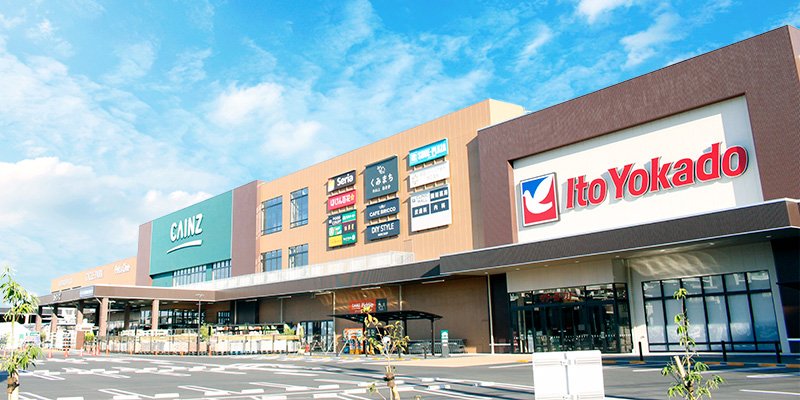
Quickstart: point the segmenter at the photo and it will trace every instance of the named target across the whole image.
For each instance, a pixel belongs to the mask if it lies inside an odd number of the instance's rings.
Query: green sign
[[[329,216],[327,223],[327,229],[328,247],[332,248],[355,243],[357,242],[356,221],[357,213],[355,209],[350,211]]]
[[[195,266],[231,259],[232,221],[232,190],[152,221],[150,264],[150,275],[155,275]]]

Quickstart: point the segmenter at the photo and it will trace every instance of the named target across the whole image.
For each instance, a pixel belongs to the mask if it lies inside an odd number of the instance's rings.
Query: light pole
[[[204,296],[205,295],[200,293],[195,295],[198,299],[197,332],[197,346],[196,348],[198,356],[200,353],[200,348],[201,326],[201,303]]]

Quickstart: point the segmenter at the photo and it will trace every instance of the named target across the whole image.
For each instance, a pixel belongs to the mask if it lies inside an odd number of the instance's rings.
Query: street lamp
[[[198,303],[197,326],[197,346],[196,348],[198,356],[200,353],[200,348],[201,326],[201,303],[204,296],[205,295],[200,293],[195,295],[198,299]]]

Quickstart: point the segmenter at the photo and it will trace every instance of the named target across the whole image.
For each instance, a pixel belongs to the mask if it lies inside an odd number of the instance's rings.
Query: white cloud
[[[7,17],[0,12],[0,28],[6,30],[10,30],[20,25],[24,20],[23,18],[19,16],[11,17]]]
[[[267,134],[263,149],[264,153],[282,159],[288,159],[294,156],[302,154],[308,154],[308,150],[312,148],[316,138],[322,127],[321,123],[314,121],[301,121],[297,123],[291,123],[283,121],[267,128]]]
[[[205,50],[187,51],[178,55],[176,64],[167,74],[168,78],[175,84],[190,83],[195,83],[206,78],[206,72],[204,66],[205,61],[212,53],[211,49],[203,49]]]
[[[28,29],[26,33],[27,37],[34,42],[45,46],[56,54],[62,57],[70,57],[73,53],[73,49],[70,43],[56,35],[57,28],[52,24],[51,20],[44,18],[34,26]]]
[[[682,35],[678,26],[681,20],[678,15],[671,13],[665,13],[658,16],[653,24],[645,30],[622,38],[620,42],[627,52],[627,57],[624,67],[628,68],[636,66],[657,54],[657,47],[680,39]]]
[[[214,26],[215,7],[207,0],[199,1],[191,0],[193,1],[188,1],[189,8],[188,12],[189,18],[195,26],[205,31],[212,31]]]
[[[515,69],[518,71],[530,65],[536,55],[541,47],[550,42],[554,35],[552,30],[547,26],[542,24],[537,29],[532,38],[528,41],[523,49],[519,53],[516,58]]]
[[[282,99],[283,87],[277,84],[266,82],[250,87],[240,88],[234,85],[218,96],[212,105],[211,119],[218,124],[225,126],[236,126],[260,117],[269,117],[281,112],[280,108]]]
[[[800,3],[795,8],[788,13],[778,24],[778,26],[782,26],[787,25],[795,27],[800,27]]]
[[[579,0],[576,12],[580,15],[586,18],[588,23],[593,24],[602,15],[621,7],[629,7],[633,4],[633,0]]]
[[[119,62],[114,71],[111,72],[105,76],[105,81],[112,85],[118,85],[128,83],[145,76],[150,70],[155,60],[156,54],[155,44],[149,41],[144,41],[119,48],[115,51],[115,55],[119,58]]]

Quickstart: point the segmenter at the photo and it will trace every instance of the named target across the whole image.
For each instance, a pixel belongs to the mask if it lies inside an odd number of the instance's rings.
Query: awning
[[[404,310],[402,311],[390,311],[369,313],[374,317],[380,321],[386,322],[390,321],[425,320],[434,321],[442,318],[442,316],[422,311],[410,310]],[[328,316],[336,318],[346,319],[355,322],[363,324],[367,314],[365,313],[353,313],[351,314],[333,314]]]

